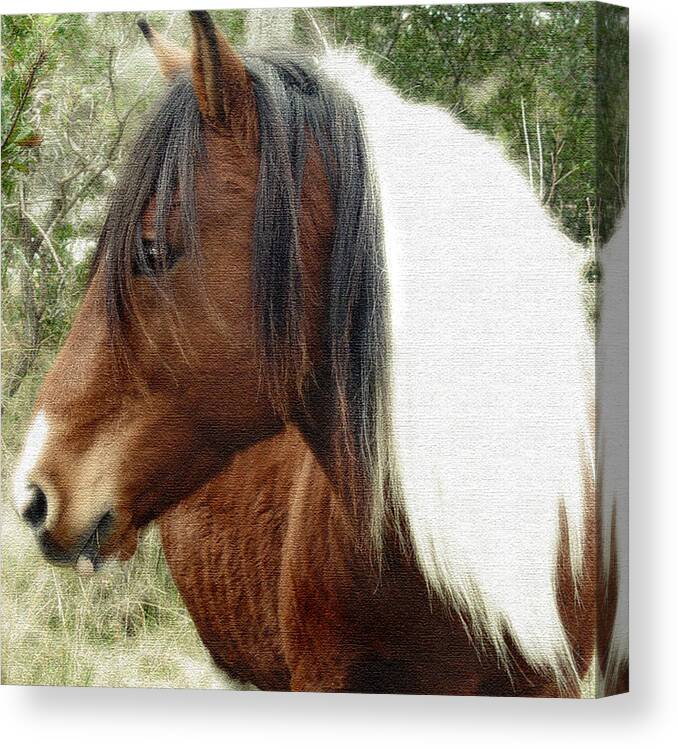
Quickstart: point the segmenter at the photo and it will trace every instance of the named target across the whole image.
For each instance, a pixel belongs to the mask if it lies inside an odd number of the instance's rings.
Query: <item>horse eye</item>
[[[170,269],[175,263],[181,254],[175,248],[167,244],[164,253],[161,247],[155,240],[149,239],[142,239],[133,263],[133,271],[135,275],[155,275],[159,273]]]

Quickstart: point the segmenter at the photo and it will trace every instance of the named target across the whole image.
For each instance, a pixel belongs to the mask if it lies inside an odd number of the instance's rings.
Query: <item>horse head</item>
[[[43,553],[56,563],[93,565],[109,554],[129,555],[135,549],[137,530],[220,471],[233,452],[276,432],[287,418],[310,419],[309,392],[324,377],[322,361],[330,356],[323,330],[328,324],[326,268],[335,220],[326,170],[318,145],[303,138],[308,119],[290,124],[295,102],[319,97],[316,85],[300,66],[274,67],[261,57],[239,57],[205,12],[192,12],[193,49],[190,55],[167,41],[142,20],[140,25],[170,86],[138,139],[114,193],[96,253],[87,290],[69,335],[39,393],[15,482],[16,508],[34,528]],[[318,112],[324,104],[312,101],[306,110]]]

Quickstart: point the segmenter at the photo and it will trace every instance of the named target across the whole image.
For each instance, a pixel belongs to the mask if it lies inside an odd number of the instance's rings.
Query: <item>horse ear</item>
[[[193,31],[193,84],[201,111],[206,120],[216,127],[222,128],[233,126],[235,117],[244,117],[252,107],[252,91],[250,81],[243,62],[220,31],[215,26],[209,14],[205,11],[190,11],[190,15]]]
[[[190,68],[191,57],[189,52],[180,47],[159,33],[149,25],[146,19],[142,17],[137,20],[137,24],[150,46],[158,62],[161,72],[168,81],[173,81],[180,73],[185,72]]]

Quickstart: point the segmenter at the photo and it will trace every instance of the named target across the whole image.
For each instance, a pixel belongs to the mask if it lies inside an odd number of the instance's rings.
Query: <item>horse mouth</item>
[[[86,574],[93,573],[101,567],[104,558],[101,552],[102,545],[112,533],[114,518],[112,511],[106,511],[97,521],[90,532],[84,536],[84,540],[73,548],[69,550],[65,549],[52,539],[48,533],[44,533],[40,536],[39,541],[43,555],[50,561],[56,564],[69,566],[73,564],[78,572]]]

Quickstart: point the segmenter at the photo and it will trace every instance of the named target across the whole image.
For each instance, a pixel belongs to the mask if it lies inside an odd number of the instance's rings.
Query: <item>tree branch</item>
[[[399,38],[401,29],[405,19],[404,19],[401,10],[400,16],[393,33],[392,37],[389,42],[388,46],[384,52],[384,56],[388,59],[395,46],[395,45]]]
[[[530,185],[534,190],[533,172],[533,168],[531,152],[530,143],[527,127],[524,97],[521,97],[521,109],[523,132],[526,150],[528,165],[528,170]]]
[[[3,151],[10,142],[21,116],[24,112],[27,106],[29,96],[35,84],[37,73],[47,59],[47,51],[43,48],[39,53],[29,72],[28,78],[23,91],[19,102],[15,111],[9,128],[2,142],[1,148]]]
[[[22,204],[20,209],[23,216],[25,216],[36,229],[48,247],[59,272],[63,274],[64,270],[59,259],[57,252],[47,234],[37,221],[26,209]]]

